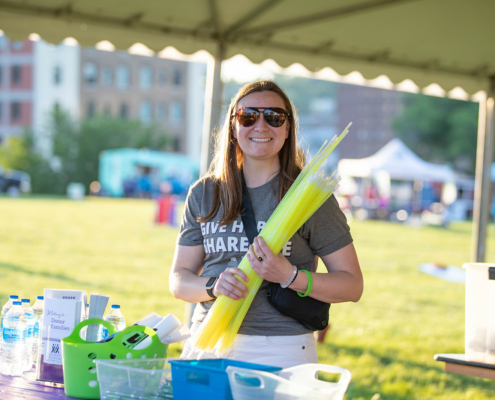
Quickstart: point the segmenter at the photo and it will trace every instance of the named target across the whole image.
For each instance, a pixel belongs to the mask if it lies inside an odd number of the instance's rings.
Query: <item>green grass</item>
[[[351,227],[365,280],[365,289],[361,302],[331,306],[331,329],[318,349],[320,362],[345,367],[352,372],[352,380],[345,399],[381,399],[394,400],[417,399],[453,400],[458,399],[492,399],[495,394],[494,383],[489,380],[445,373],[442,364],[432,360],[435,353],[464,353],[464,285],[451,283],[417,272],[417,266],[424,261],[461,266],[470,259],[471,227],[469,223],[452,224],[449,230],[434,228],[418,228],[381,222],[352,222]],[[152,311],[162,314],[173,313],[183,320],[184,304],[171,296],[168,290],[168,275],[173,257],[177,228],[153,225],[154,204],[149,201],[94,199],[77,202],[52,198],[16,199],[0,198],[0,304],[5,303],[10,293],[32,298],[43,293],[43,288],[71,288],[110,294],[112,303],[120,303],[127,322],[131,323]],[[488,261],[495,259],[495,240],[490,233],[488,243]],[[168,355],[177,356],[180,351],[179,345],[172,345]]]

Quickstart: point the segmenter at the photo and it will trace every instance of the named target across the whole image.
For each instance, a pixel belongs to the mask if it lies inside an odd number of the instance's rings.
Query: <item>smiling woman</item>
[[[249,197],[257,229],[260,232],[303,168],[302,154],[297,147],[296,115],[293,105],[282,90],[273,82],[261,81],[244,86],[231,101],[223,129],[219,131],[214,161],[208,175],[191,187],[186,203],[170,278],[170,289],[174,297],[199,304],[193,317],[192,335],[196,333],[218,296],[226,296],[236,300],[246,297],[248,277],[238,266],[246,253],[251,267],[264,280],[255,296],[232,345],[222,357],[285,368],[305,363],[317,362],[316,346],[312,331],[288,315],[283,314],[270,305],[267,298],[268,284],[272,282],[285,288],[327,303],[358,301],[362,294],[363,284],[362,276],[346,220],[333,196],[293,235],[279,254],[274,254],[261,237],[257,237],[250,246],[242,220],[243,195]],[[215,357],[213,353],[199,352],[193,348],[191,339],[184,348],[183,357]],[[322,259],[328,272],[316,273],[318,257]]]

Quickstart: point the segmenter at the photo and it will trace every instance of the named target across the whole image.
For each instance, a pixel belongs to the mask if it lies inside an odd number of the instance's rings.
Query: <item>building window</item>
[[[170,109],[170,119],[171,123],[175,125],[179,125],[182,121],[182,105],[179,101],[175,101],[171,104]]]
[[[54,85],[58,86],[62,81],[62,70],[60,66],[55,66],[53,72],[53,79]]]
[[[166,104],[162,102],[161,102],[157,104],[156,109],[156,119],[161,122],[164,122],[166,118]]]
[[[178,152],[180,151],[180,138],[176,137],[174,138],[173,139],[173,151]]]
[[[112,74],[113,76],[112,68],[108,66],[106,66],[102,68],[101,77],[101,82],[103,86],[111,86],[112,84]]]
[[[12,75],[11,80],[13,84],[19,84],[21,81],[21,66],[17,65],[13,66],[12,67]]]
[[[166,84],[166,82],[167,74],[165,69],[160,69],[157,74],[157,78],[158,84],[162,86]]]
[[[150,101],[145,100],[141,102],[140,107],[140,121],[144,124],[150,124],[152,121],[152,105]]]
[[[123,103],[122,103],[120,107],[119,116],[123,119],[127,119],[129,115],[129,109],[127,104]]]
[[[95,63],[91,62],[88,62],[84,64],[83,69],[83,73],[84,83],[88,85],[92,85],[96,84],[97,80],[97,67]]]
[[[128,66],[124,65],[119,65],[116,70],[116,85],[118,89],[123,90],[128,89],[130,85],[130,70]]]
[[[107,116],[111,116],[111,107],[108,103],[107,106],[106,104],[103,110],[104,115]]]
[[[143,66],[140,68],[139,75],[139,82],[141,90],[147,90],[151,89],[152,85],[152,71],[151,67],[147,66]]]
[[[22,49],[23,45],[23,42],[21,41],[13,41],[11,45],[12,45],[12,49],[14,50],[18,50]]]
[[[95,105],[94,101],[90,100],[89,100],[87,104],[86,116],[89,118],[93,117],[95,114]]]
[[[182,83],[182,74],[181,70],[177,69],[175,69],[173,75],[173,82],[174,86],[180,86]]]
[[[20,102],[12,102],[11,105],[11,121],[19,121],[21,117],[21,106]]]

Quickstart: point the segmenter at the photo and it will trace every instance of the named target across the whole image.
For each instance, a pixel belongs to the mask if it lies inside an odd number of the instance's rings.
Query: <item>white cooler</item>
[[[466,271],[466,288],[465,311],[465,348],[466,360],[491,364],[495,364],[495,264],[483,263],[467,263],[462,266]]]

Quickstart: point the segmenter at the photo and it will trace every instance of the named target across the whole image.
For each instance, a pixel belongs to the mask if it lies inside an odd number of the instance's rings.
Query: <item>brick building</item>
[[[0,35],[0,142],[9,136],[19,136],[25,127],[32,127],[39,146],[46,154],[50,154],[50,142],[46,137],[46,128],[50,113],[55,105],[69,111],[75,119],[90,117],[98,113],[105,113],[123,118],[138,119],[145,124],[155,123],[161,125],[173,138],[173,150],[199,159],[203,117],[205,65],[161,58],[157,56],[141,56],[122,51],[104,51],[93,48],[82,48],[74,41],[69,39],[58,45],[52,45],[40,40],[10,41],[6,36]]]

